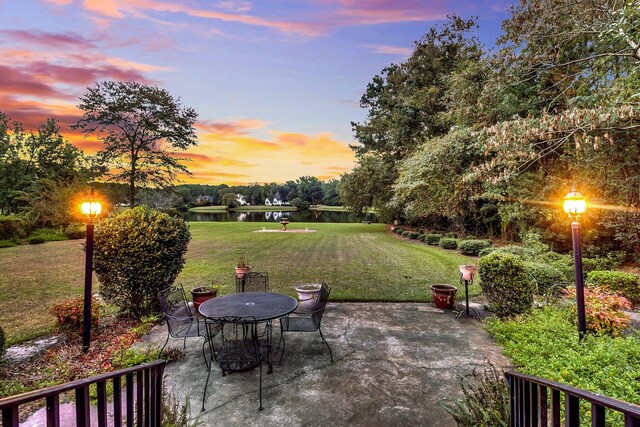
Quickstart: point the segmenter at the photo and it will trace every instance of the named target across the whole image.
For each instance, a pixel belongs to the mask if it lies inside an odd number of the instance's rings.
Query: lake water
[[[360,216],[347,212],[320,211],[268,212],[216,212],[206,213],[189,211],[186,215],[185,219],[189,221],[211,221],[234,222],[279,222],[282,218],[286,218],[293,222],[317,222],[340,223],[358,223],[364,221],[378,222],[376,215],[372,213],[366,213]]]

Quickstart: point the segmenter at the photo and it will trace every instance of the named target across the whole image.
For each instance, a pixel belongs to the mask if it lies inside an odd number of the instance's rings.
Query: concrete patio
[[[306,426],[325,425],[346,426],[455,426],[455,422],[440,405],[442,401],[459,396],[461,390],[456,377],[468,374],[476,367],[482,367],[488,359],[498,366],[506,366],[507,361],[477,320],[465,318],[457,320],[451,311],[439,310],[431,304],[407,303],[329,303],[323,321],[323,332],[333,351],[334,363],[329,361],[329,352],[317,333],[291,333],[286,335],[286,351],[281,365],[274,364],[274,372],[269,376],[263,366],[263,411],[258,411],[258,370],[222,376],[218,366],[214,365],[207,393],[205,412],[199,412],[207,373],[201,350],[202,338],[188,339],[184,358],[167,366],[165,382],[168,390],[182,402],[187,398],[190,403],[191,415],[198,425],[285,426]],[[162,344],[166,336],[166,326],[155,327],[145,339],[145,343]],[[279,323],[274,321],[274,341],[279,340]],[[170,340],[169,346],[182,346],[182,340]]]

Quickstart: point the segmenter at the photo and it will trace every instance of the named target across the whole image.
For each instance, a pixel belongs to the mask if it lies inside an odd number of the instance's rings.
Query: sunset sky
[[[492,46],[511,2],[507,0],[268,0],[256,1],[70,0],[0,0],[0,109],[12,119],[23,122],[27,128],[34,128],[51,115],[60,119],[64,135],[89,153],[99,147],[95,141],[84,141],[67,127],[79,118],[78,99],[95,81],[107,79],[130,80],[161,86],[199,112],[198,128],[199,146],[186,152],[193,176],[185,181],[205,184],[267,182],[281,182],[309,174],[324,180],[336,177],[353,167],[354,157],[348,145],[354,143],[350,122],[363,120],[366,113],[357,104],[370,79],[389,63],[403,61],[411,52],[414,41],[450,13],[479,17],[481,41]]]

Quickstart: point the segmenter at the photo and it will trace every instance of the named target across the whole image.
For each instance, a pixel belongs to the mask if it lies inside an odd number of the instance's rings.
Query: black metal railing
[[[579,427],[581,421],[580,406],[591,407],[585,410],[583,416],[588,418],[586,412],[590,412],[590,426],[595,427],[605,427],[605,415],[609,412],[619,413],[625,427],[640,427],[640,406],[635,405],[545,379],[515,372],[506,372],[505,376],[510,390],[510,427],[559,427],[563,425],[567,427]]]
[[[83,427],[91,425],[90,398],[90,386],[96,385],[97,426],[107,427],[107,407],[108,401],[107,382],[111,380],[113,388],[112,426],[121,427],[124,422],[127,427],[159,427],[161,423],[162,407],[162,383],[165,361],[159,360],[153,362],[109,373],[25,393],[0,400],[3,427],[19,427],[19,406],[42,399],[46,399],[46,427],[60,427],[60,395],[69,392],[75,392],[75,412],[76,426]],[[123,377],[125,381],[124,394],[125,399],[123,403]]]

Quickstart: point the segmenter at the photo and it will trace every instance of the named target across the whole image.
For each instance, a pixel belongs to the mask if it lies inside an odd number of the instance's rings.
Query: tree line
[[[502,24],[502,32],[495,48],[489,51],[475,38],[476,20],[450,16],[445,24],[431,28],[414,46],[413,54],[404,62],[388,66],[368,84],[359,104],[369,112],[364,122],[351,123],[358,143],[354,148],[358,162],[356,168],[341,179],[340,194],[344,203],[359,211],[372,205],[387,220],[397,219],[430,228],[454,230],[479,235],[515,240],[533,228],[557,249],[569,249],[566,216],[554,208],[573,185],[602,208],[590,210],[585,220],[587,251],[608,251],[623,250],[640,255],[640,57],[640,9],[635,1],[521,0]]]

